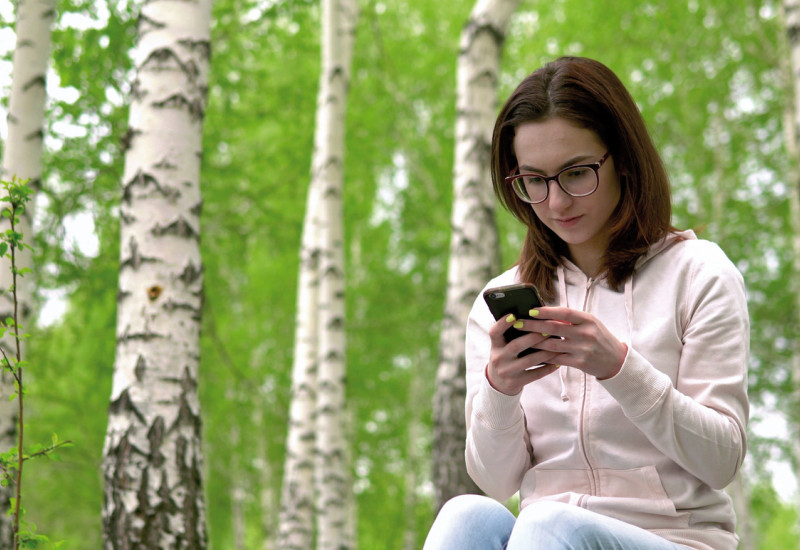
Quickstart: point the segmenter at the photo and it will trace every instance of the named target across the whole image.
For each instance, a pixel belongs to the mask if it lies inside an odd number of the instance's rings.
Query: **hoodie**
[[[568,260],[557,271],[557,300],[547,304],[583,310],[597,317],[629,349],[619,373],[604,381],[567,366],[529,385],[512,397],[494,390],[484,375],[491,347],[488,331],[495,321],[479,294],[469,317],[466,336],[467,387],[466,412],[467,433],[466,468],[479,487],[491,497],[504,502],[519,490],[521,509],[533,501],[548,500],[570,503],[642,527],[669,540],[699,550],[734,550],[738,545],[732,501],[723,490],[735,477],[746,452],[747,394],[747,368],[749,357],[749,321],[743,278],[718,245],[697,238],[692,231],[669,234],[642,257],[621,292],[614,291],[601,279],[588,278]],[[519,282],[516,266],[487,283],[488,288]]]

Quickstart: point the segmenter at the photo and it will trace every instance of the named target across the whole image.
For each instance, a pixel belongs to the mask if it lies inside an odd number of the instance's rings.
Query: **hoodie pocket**
[[[668,497],[654,465],[639,468],[622,470],[611,469],[579,470],[552,470],[536,469],[528,472],[523,482],[523,505],[534,500],[555,500],[580,505],[590,510],[634,524],[647,529],[684,528],[689,525],[689,512],[677,512],[673,501]]]

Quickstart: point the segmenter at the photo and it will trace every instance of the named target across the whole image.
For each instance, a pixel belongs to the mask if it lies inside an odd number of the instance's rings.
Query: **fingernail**
[[[523,328],[524,324],[523,321],[517,321],[513,326],[514,328],[519,329]]]
[[[539,311],[538,309],[533,309],[529,310],[529,315],[532,317],[538,317],[540,312]]]
[[[509,323],[514,323],[512,322],[516,321],[516,316],[515,318],[514,314],[510,314],[506,317],[506,321]]]
[[[542,333],[540,334],[544,337],[549,337],[549,334],[547,333]]]

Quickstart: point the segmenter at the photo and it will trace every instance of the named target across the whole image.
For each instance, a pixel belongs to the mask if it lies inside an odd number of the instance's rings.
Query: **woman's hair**
[[[554,274],[563,257],[568,255],[567,245],[538,219],[530,205],[520,200],[505,180],[518,166],[513,143],[517,127],[525,123],[540,122],[557,116],[596,133],[611,153],[620,181],[621,199],[609,219],[610,240],[601,268],[612,288],[618,290],[633,273],[636,262],[650,247],[670,230],[671,208],[669,182],[660,157],[651,139],[637,105],[618,77],[606,66],[590,58],[562,57],[540,68],[522,81],[506,102],[498,116],[493,133],[491,152],[491,171],[494,190],[503,206],[528,227],[518,264],[521,279],[536,285],[546,300],[554,296]]]

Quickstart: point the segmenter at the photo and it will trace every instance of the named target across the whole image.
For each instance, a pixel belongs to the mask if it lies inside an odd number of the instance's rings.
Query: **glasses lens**
[[[579,197],[588,195],[594,192],[598,185],[598,177],[597,173],[593,168],[586,166],[576,166],[566,170],[559,175],[559,183],[564,190],[570,195]]]
[[[523,201],[531,203],[537,203],[545,200],[547,193],[547,183],[543,177],[531,175],[519,176],[512,180],[512,185],[516,193]]]

